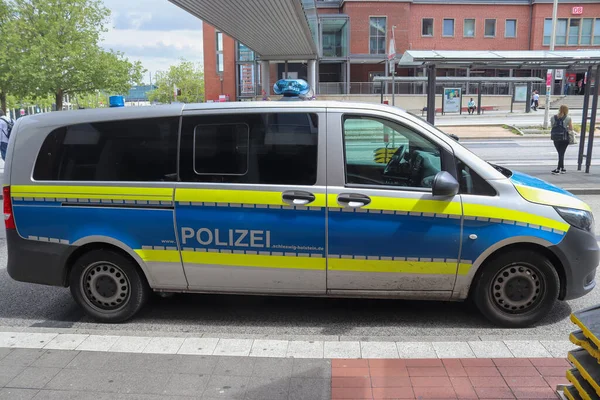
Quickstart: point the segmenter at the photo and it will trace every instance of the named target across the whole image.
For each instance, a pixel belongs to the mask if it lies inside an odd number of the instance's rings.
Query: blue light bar
[[[274,84],[273,89],[274,93],[278,95],[282,95],[285,97],[296,97],[308,94],[310,90],[310,86],[305,80],[299,79],[283,79],[278,81]]]

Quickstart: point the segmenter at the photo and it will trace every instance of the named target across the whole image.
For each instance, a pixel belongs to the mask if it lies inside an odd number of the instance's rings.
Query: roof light
[[[273,89],[274,93],[278,95],[282,95],[285,97],[297,97],[308,94],[310,90],[310,86],[305,80],[299,79],[281,79],[274,84]]]

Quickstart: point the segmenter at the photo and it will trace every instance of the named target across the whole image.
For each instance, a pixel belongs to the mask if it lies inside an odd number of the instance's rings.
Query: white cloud
[[[202,22],[165,0],[104,0],[105,5],[111,10],[111,22],[108,32],[104,33],[102,47],[123,52],[127,58],[133,61],[141,61],[144,67],[155,76],[156,71],[166,70],[182,58],[197,63],[203,63]],[[149,81],[148,72],[144,80]]]

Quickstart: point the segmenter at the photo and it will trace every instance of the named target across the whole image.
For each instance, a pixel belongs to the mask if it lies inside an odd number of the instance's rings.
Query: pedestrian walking
[[[532,99],[532,107],[534,110],[536,112],[539,106],[539,94],[537,90],[533,92]]]
[[[558,164],[556,169],[550,172],[554,175],[567,173],[564,164],[564,158],[566,150],[571,141],[570,138],[573,133],[572,119],[568,114],[570,109],[565,105],[561,105],[558,114],[552,117],[551,122],[552,125],[551,136],[558,154]],[[574,135],[573,137],[573,143],[574,141]]]
[[[469,102],[467,107],[468,109],[468,113],[470,114],[474,114],[475,110],[476,110],[476,106],[473,98],[471,98]]]
[[[9,116],[8,118],[2,109],[0,109],[0,154],[4,162],[5,159],[9,140],[13,125],[13,123]]]

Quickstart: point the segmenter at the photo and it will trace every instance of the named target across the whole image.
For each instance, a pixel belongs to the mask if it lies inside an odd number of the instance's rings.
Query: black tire
[[[72,296],[88,315],[99,322],[114,323],[126,321],[135,315],[142,307],[150,296],[151,291],[146,280],[135,263],[127,257],[115,251],[109,250],[92,250],[77,259],[71,271],[69,279]]]
[[[515,250],[500,254],[482,265],[482,271],[476,278],[472,299],[482,314],[492,322],[503,327],[512,328],[521,328],[529,326],[537,322],[547,315],[558,297],[560,283],[558,275],[554,267],[547,257],[537,252],[528,250]]]

